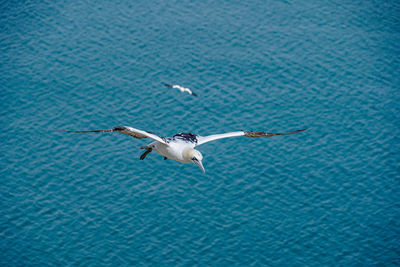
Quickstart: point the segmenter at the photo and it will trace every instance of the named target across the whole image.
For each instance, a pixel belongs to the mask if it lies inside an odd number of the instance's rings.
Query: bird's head
[[[190,148],[185,151],[185,157],[189,159],[190,161],[191,162],[196,165],[205,173],[205,170],[202,163],[203,156],[202,155],[198,150]]]

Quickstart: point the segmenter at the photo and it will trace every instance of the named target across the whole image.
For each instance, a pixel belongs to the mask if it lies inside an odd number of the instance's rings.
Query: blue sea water
[[[399,1],[303,1],[210,1],[68,1],[1,1],[0,28],[1,148],[0,177],[0,266],[190,266],[194,265],[207,266],[394,266],[400,264],[400,7]],[[137,148],[150,142],[119,134],[72,134],[55,131],[111,128],[118,125],[126,125],[168,136],[182,131],[204,135],[242,130],[277,132],[311,128],[306,133],[268,138],[229,138],[198,146],[204,157],[205,175],[197,166],[164,159],[153,152],[143,161],[138,161],[142,151]],[[164,82],[179,84],[190,88],[198,94],[197,98],[163,86]]]

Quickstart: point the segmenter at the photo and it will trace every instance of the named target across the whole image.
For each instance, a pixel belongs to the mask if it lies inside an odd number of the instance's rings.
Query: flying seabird
[[[167,87],[172,88],[179,89],[182,93],[186,91],[187,92],[191,95],[196,96],[197,96],[197,94],[193,92],[188,88],[183,87],[179,85],[165,84],[163,84]]]
[[[269,137],[277,135],[287,135],[302,132],[309,129],[303,129],[289,132],[279,133],[269,133],[262,131],[252,131],[248,132],[244,131],[239,131],[220,134],[216,134],[207,136],[201,136],[190,133],[181,133],[175,134],[172,138],[166,137],[168,138],[161,137],[151,132],[137,129],[125,126],[118,126],[111,129],[76,131],[61,130],[65,132],[78,133],[105,132],[117,132],[132,136],[132,137],[140,139],[145,138],[150,138],[156,141],[139,148],[147,150],[141,155],[140,160],[144,160],[147,155],[154,150],[158,153],[164,156],[164,160],[168,158],[174,160],[184,163],[193,163],[199,167],[204,173],[205,171],[202,162],[203,157],[201,153],[194,148],[205,143],[223,138],[244,136],[247,137]]]

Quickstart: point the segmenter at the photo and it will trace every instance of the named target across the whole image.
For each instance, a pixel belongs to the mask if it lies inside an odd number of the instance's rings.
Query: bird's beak
[[[205,170],[201,161],[197,160],[193,160],[193,163],[199,167],[203,172],[204,174],[205,172]]]

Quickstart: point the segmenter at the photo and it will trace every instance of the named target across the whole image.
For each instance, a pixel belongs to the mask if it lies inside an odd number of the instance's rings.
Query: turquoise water
[[[79,1],[1,1],[0,25],[1,169],[0,266],[123,266],[146,265],[169,266],[230,266],[343,266],[400,265],[400,70],[400,4],[396,1]],[[54,131],[59,129],[76,130],[109,128],[118,125],[126,125],[168,136],[187,131],[203,135],[242,130],[288,131],[310,127],[310,131],[295,135],[266,138],[230,138],[198,146],[204,157],[205,174],[196,166],[163,159],[153,152],[139,162],[142,151],[137,148],[150,142],[119,134],[71,134]],[[175,83],[191,88],[198,94],[196,98],[162,86],[164,82]]]

